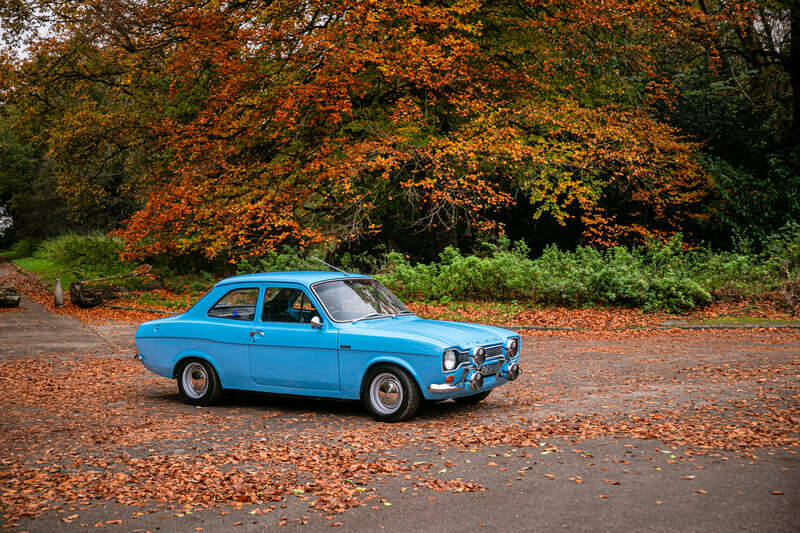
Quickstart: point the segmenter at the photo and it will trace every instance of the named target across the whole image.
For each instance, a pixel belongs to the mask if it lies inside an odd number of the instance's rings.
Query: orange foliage
[[[487,230],[502,231],[498,216],[524,194],[531,201],[534,217],[548,216],[562,223],[579,217],[587,241],[604,244],[679,231],[701,216],[708,188],[707,177],[694,159],[697,148],[654,115],[654,103],[669,109],[676,95],[661,67],[673,56],[706,48],[714,58],[711,36],[719,20],[686,2],[634,1],[427,2],[344,0],[317,4],[293,0],[206,3],[164,0],[137,7],[83,0],[89,10],[116,14],[91,23],[71,16],[65,35],[90,27],[102,37],[81,68],[90,73],[70,86],[77,101],[53,138],[53,151],[63,174],[62,189],[85,205],[105,195],[109,184],[95,182],[111,166],[104,157],[100,168],[83,166],[70,155],[98,142],[127,183],[117,190],[139,193],[141,207],[118,233],[128,241],[130,257],[185,253],[229,260],[262,254],[283,244],[325,246],[381,233],[390,225],[396,233]],[[141,157],[125,157],[133,149]]]

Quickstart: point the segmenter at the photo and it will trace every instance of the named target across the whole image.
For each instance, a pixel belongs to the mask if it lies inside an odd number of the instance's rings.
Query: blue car
[[[487,397],[493,388],[519,377],[520,337],[515,332],[491,326],[421,319],[408,310],[404,304],[383,285],[369,276],[329,272],[283,272],[235,276],[219,282],[186,313],[143,323],[136,332],[137,356],[151,372],[177,381],[181,397],[192,405],[209,405],[219,398],[224,389],[232,389],[318,397],[361,400],[378,421],[401,421],[413,416],[423,400],[453,399],[465,403],[476,403]]]

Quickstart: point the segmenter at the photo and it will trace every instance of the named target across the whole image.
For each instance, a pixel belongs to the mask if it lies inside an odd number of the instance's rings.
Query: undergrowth
[[[584,246],[571,250],[562,250],[553,245],[534,258],[525,242],[512,243],[505,238],[494,244],[482,243],[480,253],[465,255],[453,247],[446,248],[435,262],[414,263],[398,252],[328,258],[342,269],[370,271],[400,297],[410,300],[444,303],[467,300],[538,305],[583,306],[614,306],[654,310],[687,311],[718,301],[778,296],[787,307],[797,311],[800,300],[800,225],[793,222],[768,239],[762,252],[724,252],[688,247],[679,235],[668,241],[634,248],[618,247],[599,249]],[[99,234],[82,235],[68,234],[36,245],[27,241],[19,243],[3,255],[52,284],[58,276],[66,287],[70,281],[123,275],[136,268],[137,264],[119,260],[122,241]],[[312,258],[313,252],[284,248],[259,258],[241,261],[237,266],[238,273],[298,270],[326,270],[325,266]],[[201,271],[189,273],[163,266],[158,273],[167,291],[194,296],[204,293],[222,275]]]

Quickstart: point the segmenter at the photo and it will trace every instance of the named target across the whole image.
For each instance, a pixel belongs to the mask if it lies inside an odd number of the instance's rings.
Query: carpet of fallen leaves
[[[744,318],[764,318],[782,320],[797,319],[772,300],[763,300],[758,302],[718,302],[704,308],[682,314],[659,312],[647,313],[637,309],[617,308],[587,308],[579,309],[558,307],[540,308],[523,308],[514,312],[498,312],[497,308],[482,302],[463,302],[453,305],[434,304],[415,302],[409,302],[409,308],[417,314],[426,318],[471,321],[481,323],[532,326],[543,328],[571,329],[593,331],[618,331],[630,328],[645,328],[658,326],[668,320],[679,320],[690,321],[732,316]]]
[[[401,450],[456,448],[465,453],[480,447],[539,448],[546,439],[578,440],[606,436],[653,439],[684,448],[683,455],[742,453],[761,447],[800,447],[800,331],[765,329],[742,331],[672,331],[624,329],[659,325],[671,315],[602,309],[525,309],[503,320],[516,324],[576,328],[583,331],[533,331],[524,333],[523,376],[516,382],[497,390],[480,405],[466,408],[449,402],[424,408],[417,418],[398,425],[375,424],[357,404],[304,400],[278,400],[252,395],[235,395],[214,408],[196,408],[180,403],[174,382],[152,375],[133,359],[125,341],[103,353],[58,354],[0,360],[0,505],[6,526],[47,511],[63,512],[65,522],[79,509],[109,500],[132,506],[175,506],[184,512],[223,505],[259,504],[259,513],[270,512],[290,497],[308,501],[309,508],[332,518],[352,507],[378,501],[375,479],[398,475],[416,486],[437,491],[468,492],[484,490],[475,480],[441,479],[430,464],[410,461]],[[52,297],[36,279],[2,265],[21,292],[53,311],[91,323],[138,322],[164,315],[104,308],[84,310],[70,305],[54,309]],[[492,323],[496,317],[477,301],[454,307],[412,303],[412,309],[423,316],[444,317],[455,312],[460,319]],[[699,318],[730,315],[783,318],[779,309],[767,305],[719,304],[690,315]]]
[[[416,419],[400,424],[376,424],[357,404],[237,395],[212,408],[194,408],[180,402],[173,382],[150,374],[127,353],[63,354],[0,361],[0,504],[7,526],[24,516],[34,517],[47,510],[68,514],[99,502],[114,501],[128,505],[177,505],[182,512],[222,505],[258,504],[264,513],[292,497],[308,500],[309,509],[330,516],[380,499],[374,485],[377,477],[400,476],[430,490],[465,492],[483,490],[474,480],[441,479],[428,464],[408,461],[401,450],[457,448],[465,453],[479,447],[537,448],[546,439],[582,440],[602,436],[655,439],[683,448],[682,454],[746,453],[757,447],[800,446],[800,331],[655,332],[618,341],[596,338],[585,340],[548,336],[546,331],[524,336],[523,367],[527,370],[517,382],[499,389],[477,407],[462,407],[450,402],[425,408]]]

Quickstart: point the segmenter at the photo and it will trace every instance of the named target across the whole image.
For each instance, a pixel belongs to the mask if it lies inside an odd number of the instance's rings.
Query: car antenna
[[[311,259],[313,259],[327,266],[332,269],[333,269],[342,273],[347,277],[348,273],[344,271],[339,268],[332,265],[314,256],[311,256]]]

